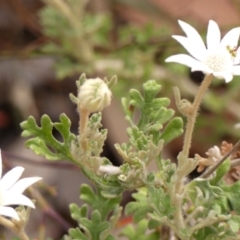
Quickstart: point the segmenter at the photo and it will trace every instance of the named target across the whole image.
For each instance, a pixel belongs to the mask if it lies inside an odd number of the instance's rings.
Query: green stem
[[[1,216],[0,217],[0,224],[2,224],[2,225],[16,233],[21,240],[29,240],[29,238],[24,231],[24,229],[20,228],[15,224],[11,221]]]
[[[200,105],[204,95],[209,86],[210,85],[213,78],[213,74],[208,74],[210,75],[206,75],[200,87],[192,105],[192,110],[191,114],[187,117],[187,122],[185,134],[184,138],[183,151],[184,156],[188,158],[192,140],[192,136],[196,119],[198,111]]]

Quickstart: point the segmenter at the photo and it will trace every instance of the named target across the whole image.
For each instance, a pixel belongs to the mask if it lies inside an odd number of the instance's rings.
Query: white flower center
[[[233,64],[233,57],[227,49],[216,49],[216,50],[208,52],[204,60],[203,61],[204,64],[210,68],[213,72],[217,72],[230,71],[230,68]]]

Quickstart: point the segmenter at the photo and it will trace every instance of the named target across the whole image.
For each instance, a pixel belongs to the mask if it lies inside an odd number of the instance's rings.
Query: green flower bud
[[[78,96],[79,104],[81,108],[86,110],[91,113],[96,112],[102,111],[103,109],[109,105],[110,105],[112,94],[108,86],[103,80],[99,78],[94,78],[96,79],[89,79],[84,82],[81,86],[79,90]]]

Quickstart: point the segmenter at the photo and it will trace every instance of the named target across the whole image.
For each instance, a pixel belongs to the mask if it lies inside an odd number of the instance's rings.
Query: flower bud
[[[84,82],[81,86],[79,90],[78,97],[80,107],[92,113],[93,112],[97,112],[101,111],[110,104],[112,94],[108,86],[103,80],[99,78],[94,78],[96,79],[89,79]]]
[[[113,175],[117,175],[121,173],[121,172],[120,168],[112,165],[103,165],[99,167],[99,172],[102,174]]]

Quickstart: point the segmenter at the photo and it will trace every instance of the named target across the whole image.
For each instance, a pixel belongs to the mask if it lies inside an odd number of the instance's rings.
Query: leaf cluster
[[[95,193],[89,185],[83,184],[80,190],[80,198],[86,203],[80,207],[75,204],[70,204],[70,210],[72,218],[78,222],[78,227],[69,230],[69,236],[64,239],[81,240],[112,240],[115,238],[109,233],[115,226],[120,218],[122,209],[119,205],[121,199],[120,197],[114,198],[109,199],[104,197],[98,189]]]

